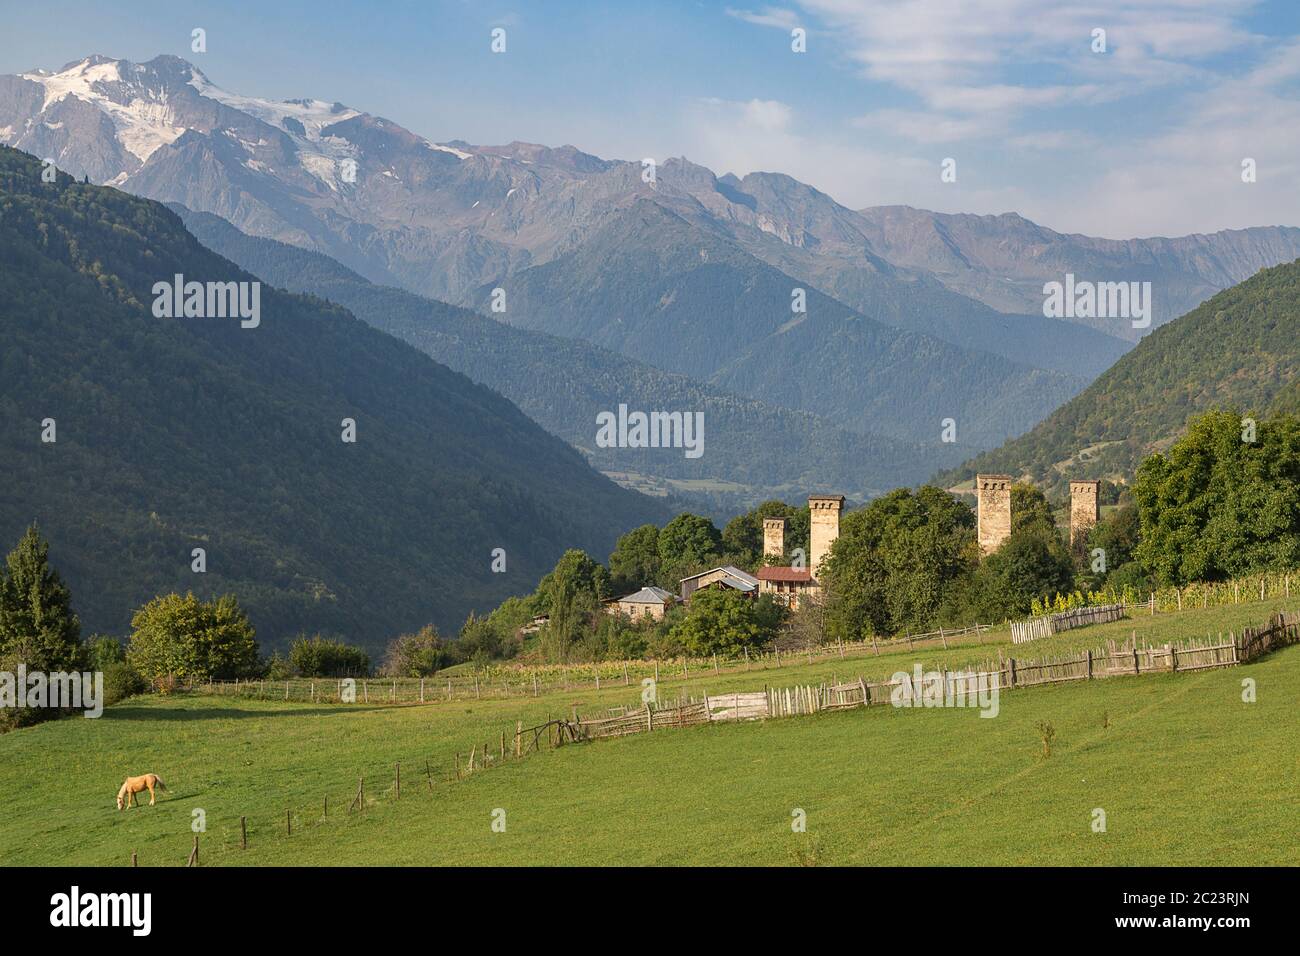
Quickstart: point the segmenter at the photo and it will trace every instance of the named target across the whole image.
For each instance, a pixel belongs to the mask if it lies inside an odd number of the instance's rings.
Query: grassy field
[[[189,853],[193,810],[205,810],[204,864],[832,864],[1300,864],[1300,742],[1294,713],[1300,690],[1300,648],[1291,648],[1244,667],[1188,674],[1114,679],[1005,693],[997,719],[980,719],[976,711],[878,708],[759,723],[715,725],[550,750],[449,783],[446,772],[452,752],[499,740],[499,731],[578,708],[584,712],[636,701],[635,686],[526,699],[390,707],[330,706],[199,696],[137,699],[109,709],[101,720],[66,719],[0,737],[0,789],[8,798],[0,824],[0,863],[125,865],[135,849],[142,865],[178,865]],[[834,672],[885,676],[918,660],[955,667],[998,653],[987,643],[939,653],[895,651],[877,658],[712,675],[689,682],[694,693],[819,681]],[[1032,657],[1103,644],[1109,635],[1161,642],[1264,621],[1271,607],[1257,603],[1085,628],[1032,644]],[[124,775],[158,772],[173,788],[155,807],[117,813],[112,799]],[[1036,724],[1047,719],[1057,728],[1052,757],[1044,759]],[[367,777],[365,813],[345,814],[360,775]],[[1258,703],[1240,701],[1244,677],[1258,681]],[[807,813],[807,833],[793,833],[789,822],[796,807]],[[402,800],[392,799],[393,763],[403,767]],[[248,816],[250,849],[238,849],[240,815]],[[1094,807],[1106,811],[1107,833],[1090,829]],[[492,812],[505,810],[506,833],[491,831]],[[422,773],[426,758],[434,768],[432,790]],[[294,833],[285,836],[285,809],[293,813]]]

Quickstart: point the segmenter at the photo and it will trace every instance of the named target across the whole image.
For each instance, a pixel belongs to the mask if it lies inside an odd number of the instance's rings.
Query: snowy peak
[[[186,129],[177,121],[169,89],[158,74],[147,66],[95,55],[65,66],[57,72],[38,71],[19,75],[17,79],[38,85],[44,94],[36,117],[24,117],[25,127],[20,135],[15,124],[4,119],[12,134],[5,141],[22,148],[37,147],[63,138],[55,159],[82,135],[92,135],[94,123],[81,105],[89,104],[108,117],[114,130],[116,143],[134,162],[126,161],[118,172],[124,174],[145,161],[159,148],[175,141]],[[70,130],[64,137],[51,137],[31,128],[37,125],[47,131]],[[52,150],[35,149],[43,155],[50,155]]]
[[[250,175],[272,175],[301,187],[303,175],[336,195],[353,183],[369,144],[382,143],[380,153],[389,153],[394,145],[458,162],[473,158],[467,150],[428,142],[397,125],[335,102],[303,97],[279,101],[237,94],[220,87],[189,61],[166,54],[140,64],[96,54],[68,64],[56,71],[40,69],[12,77],[0,77],[0,142],[49,158],[66,170],[114,185],[124,185],[165,147],[175,145],[187,131],[213,138],[212,149]],[[374,156],[376,173],[388,167],[388,155]]]
[[[217,101],[230,108],[254,117],[291,135],[312,141],[319,141],[326,126],[361,115],[360,111],[349,108],[340,103],[305,98],[276,101],[233,94],[212,83],[203,73],[191,66],[191,74],[187,82],[200,95]]]

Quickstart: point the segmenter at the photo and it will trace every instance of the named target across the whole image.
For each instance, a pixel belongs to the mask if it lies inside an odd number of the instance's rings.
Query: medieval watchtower
[[[764,538],[763,553],[765,557],[781,558],[784,553],[784,538],[787,519],[783,517],[767,518],[763,521]]]
[[[1099,519],[1099,500],[1100,480],[1070,480],[1070,542],[1072,546],[1081,538],[1086,536]]]
[[[845,499],[844,495],[814,495],[809,497],[810,519],[809,570],[815,579],[821,564],[829,553],[833,544],[839,535],[841,514]]]
[[[977,536],[982,554],[988,554],[996,550],[1011,533],[1011,491],[1012,477],[1008,475],[976,475],[977,503]]]

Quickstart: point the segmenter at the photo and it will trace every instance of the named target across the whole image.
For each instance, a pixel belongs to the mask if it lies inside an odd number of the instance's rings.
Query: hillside
[[[192,233],[211,249],[272,284],[295,292],[315,294],[350,310],[355,316],[408,342],[442,362],[505,395],[542,426],[575,446],[601,471],[666,480],[678,495],[729,513],[770,498],[824,490],[863,499],[897,486],[917,483],[938,467],[960,461],[961,449],[948,445],[915,446],[903,441],[849,431],[811,413],[771,405],[714,388],[587,343],[508,325],[464,309],[388,286],[378,286],[322,254],[244,234],[219,217],[173,205]],[[621,402],[636,410],[702,410],[706,426],[705,453],[696,459],[654,449],[600,448],[594,445],[596,413],[616,409]],[[716,490],[704,492],[696,482],[710,482]]]
[[[988,352],[962,348],[936,338],[871,320],[811,287],[806,287],[725,239],[649,199],[640,199],[592,233],[581,246],[554,259],[484,285],[475,299],[487,303],[493,286],[505,290],[508,322],[562,336],[585,340],[668,370],[685,374],[760,400],[822,414],[853,430],[881,433],[912,443],[937,443],[943,417],[957,418],[962,442],[986,447],[1035,423],[1044,412],[1084,387],[1087,379],[1029,367]],[[807,313],[792,313],[792,289],[805,288]]]
[[[86,631],[125,632],[134,606],[167,589],[238,593],[266,647],[303,630],[324,629],[375,649],[398,631],[431,621],[454,630],[471,608],[490,608],[511,593],[527,592],[567,547],[582,547],[601,557],[627,528],[666,518],[663,505],[615,486],[505,399],[328,303],[261,287],[260,325],[242,329],[238,319],[165,319],[152,316],[153,284],[181,273],[187,281],[251,281],[254,277],[206,249],[163,206],[63,176],[44,184],[37,159],[0,147],[0,449],[6,476],[0,487],[0,542],[14,542],[33,518],[52,543],[51,558],[69,582]],[[191,548],[207,549],[207,573],[191,571]],[[490,573],[491,551],[506,549],[507,573]],[[357,421],[357,442],[341,442],[342,419]],[[56,422],[56,442],[42,443],[42,421]]]
[[[1187,314],[1154,331],[1083,392],[1024,435],[937,477],[937,481],[950,485],[981,472],[1009,472],[1058,488],[1071,477],[1130,478],[1140,458],[1167,445],[1182,431],[1189,417],[1216,406],[1235,408],[1248,415],[1300,409],[1300,260],[1267,269],[1220,293]]]

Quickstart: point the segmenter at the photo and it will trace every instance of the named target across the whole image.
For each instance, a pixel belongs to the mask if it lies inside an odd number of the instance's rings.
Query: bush
[[[116,663],[121,663],[125,661],[125,651],[122,644],[115,637],[99,635],[90,637],[85,646],[85,661],[87,669],[94,671],[106,671],[109,666]]]
[[[447,647],[434,626],[430,623],[414,634],[401,635],[388,644],[382,671],[385,676],[400,677],[421,677],[430,676],[451,663],[451,656]]]
[[[298,637],[290,646],[288,664],[292,674],[304,677],[328,677],[335,678],[368,676],[372,665],[369,656],[362,648],[346,644],[341,641],[316,635],[309,639],[304,635]]]
[[[149,688],[146,682],[126,660],[119,660],[108,663],[101,668],[104,678],[104,705],[115,704],[132,696],[143,693]]]
[[[233,596],[228,595],[211,602],[201,602],[190,593],[183,597],[174,593],[153,599],[136,612],[132,620],[133,630],[127,652],[127,660],[146,681],[161,690],[168,690],[185,681],[204,681],[248,676],[258,670],[258,655],[253,628]]]
[[[689,655],[704,656],[716,653],[728,655],[740,654],[743,648],[757,649],[771,642],[776,636],[785,617],[785,609],[773,601],[770,595],[762,595],[755,599],[735,591],[707,588],[695,592],[692,596],[687,614],[672,626],[672,634]]]

